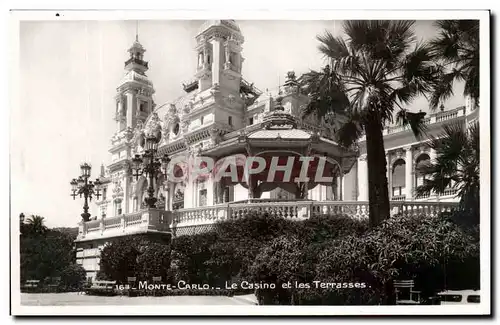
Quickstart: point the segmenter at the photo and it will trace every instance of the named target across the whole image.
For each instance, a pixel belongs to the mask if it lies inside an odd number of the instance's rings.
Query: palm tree
[[[302,76],[302,84],[306,93],[310,98],[310,103],[304,108],[303,115],[314,114],[335,124],[337,141],[346,147],[350,146],[364,134],[366,135],[369,187],[369,205],[370,225],[375,226],[389,216],[388,184],[386,174],[386,161],[382,129],[389,123],[393,122],[395,108],[400,109],[395,116],[397,122],[405,126],[410,126],[416,136],[420,136],[424,129],[424,113],[412,113],[401,106],[410,103],[416,96],[430,92],[438,74],[427,44],[417,43],[413,29],[414,21],[346,21],[343,26],[346,37],[336,37],[327,31],[322,35],[316,36],[320,43],[319,49],[329,62],[321,71],[312,71]]]
[[[449,124],[444,126],[442,134],[428,141],[430,147],[436,151],[436,159],[424,165],[419,170],[424,176],[424,184],[416,188],[416,193],[417,197],[428,195],[432,192],[439,194],[444,194],[445,190],[450,188],[454,188],[458,190],[457,195],[460,199],[459,209],[476,218],[479,216],[479,163],[480,159],[479,148],[479,125],[476,121],[467,129],[461,124]]]
[[[442,20],[434,23],[440,30],[438,36],[430,42],[432,54],[441,62],[441,74],[430,99],[431,107],[435,109],[439,104],[453,95],[453,87],[454,81],[465,81],[464,94],[471,97],[476,105],[478,104],[479,94],[479,20]]]
[[[37,215],[32,215],[28,218],[27,223],[32,232],[38,234],[44,233],[47,229],[44,223],[45,218]]]

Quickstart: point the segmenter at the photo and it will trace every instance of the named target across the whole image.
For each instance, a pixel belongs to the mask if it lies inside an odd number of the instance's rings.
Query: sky
[[[11,171],[11,215],[16,217],[22,212],[28,216],[32,214],[45,216],[47,226],[77,226],[84,201],[70,197],[70,180],[80,175],[79,163],[86,161],[92,164],[92,179],[98,177],[101,163],[110,163],[110,139],[116,129],[114,118],[116,87],[124,72],[124,63],[128,58],[127,50],[134,41],[137,24],[140,43],[146,48],[145,58],[150,68],[147,74],[156,88],[155,101],[158,106],[175,99],[183,94],[182,84],[192,80],[196,69],[195,37],[203,21],[167,20],[133,21],[41,21],[21,22],[19,40],[19,107],[11,107],[10,135]],[[338,36],[342,33],[342,21],[253,21],[237,21],[245,38],[242,55],[245,59],[242,71],[243,77],[261,90],[276,88],[283,81],[287,71],[294,70],[297,75],[321,67],[324,61],[317,48],[318,42],[315,37],[327,30]],[[429,39],[437,33],[430,21],[417,21],[415,31],[419,40]],[[448,110],[464,104],[459,84],[455,90],[456,96],[444,104]],[[414,111],[429,111],[425,98],[419,98],[408,107]],[[91,215],[97,215],[96,205],[91,204]]]

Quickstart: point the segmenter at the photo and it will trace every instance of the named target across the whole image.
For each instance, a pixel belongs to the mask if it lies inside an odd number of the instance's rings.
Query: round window
[[[180,128],[179,123],[176,123],[173,129],[173,133],[176,135],[178,135]]]

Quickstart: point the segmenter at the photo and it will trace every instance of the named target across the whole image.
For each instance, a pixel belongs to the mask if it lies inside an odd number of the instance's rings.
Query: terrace
[[[157,209],[146,209],[131,213],[109,218],[102,218],[98,220],[94,220],[80,224],[77,241],[83,241],[108,238],[141,233],[171,233],[177,236],[206,230],[212,225],[219,221],[239,219],[249,213],[258,212],[293,220],[302,220],[321,215],[346,215],[358,219],[367,219],[369,209],[368,202],[358,201],[327,201],[293,200],[251,199],[243,201],[233,202],[209,206],[168,211]],[[390,201],[391,216],[401,213],[409,215],[429,214],[436,215],[440,212],[451,211],[457,208],[458,202],[440,202]]]

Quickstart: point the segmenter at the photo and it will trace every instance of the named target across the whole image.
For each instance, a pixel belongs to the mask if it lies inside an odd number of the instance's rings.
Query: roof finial
[[[138,21],[136,21],[136,42],[138,42]]]

